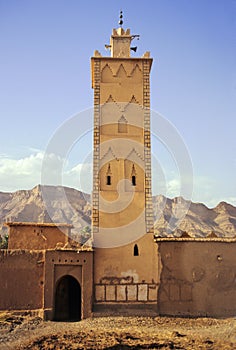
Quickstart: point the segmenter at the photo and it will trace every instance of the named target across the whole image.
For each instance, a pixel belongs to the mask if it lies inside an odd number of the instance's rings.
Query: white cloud
[[[16,159],[4,156],[0,156],[0,185],[1,183],[0,189],[3,191],[12,191],[20,189],[26,189],[31,188],[40,182],[40,174],[43,156],[43,152],[39,152],[31,155],[20,159]]]
[[[17,159],[5,155],[0,155],[0,191],[15,191],[21,189],[30,189],[40,183],[54,185],[62,185],[79,189],[87,193],[91,192],[92,175],[92,167],[90,163],[78,164],[75,166],[70,168],[68,163],[66,169],[63,168],[63,160],[58,158],[56,155],[50,154],[45,157],[44,152],[36,150],[36,153]]]
[[[92,164],[90,163],[86,163],[82,164],[80,163],[70,169],[66,170],[63,174],[63,185],[79,189],[86,193],[90,193],[92,189]]]
[[[175,197],[180,195],[180,181],[177,179],[172,179],[168,181],[167,182],[167,197]]]
[[[224,201],[236,206],[236,197],[228,195],[229,191],[229,190],[225,185],[226,183],[222,181],[222,183],[210,176],[195,176],[194,179],[194,186],[193,201],[197,202],[201,202],[205,204],[209,207],[212,208],[216,206],[219,202]],[[233,185],[232,188],[232,193],[234,193],[233,189]]]
[[[167,197],[171,198],[179,196],[182,196],[186,199],[191,200],[194,202],[200,202],[206,205],[211,208],[216,206],[219,202],[224,201],[236,206],[236,197],[227,195],[229,193],[228,189],[220,184],[219,181],[209,176],[202,176],[198,175],[193,177],[193,192],[191,196],[191,186],[192,180],[184,177],[185,176],[179,177],[173,173],[169,173],[167,177],[160,182],[160,179],[158,179],[156,174],[154,174],[152,183],[154,184],[154,195],[156,193],[165,195]]]
[[[16,159],[5,154],[0,154],[0,191],[15,191],[21,189],[28,189],[32,188],[38,184],[42,183],[42,165],[45,160],[43,151],[35,150],[35,153],[26,156],[19,159]],[[43,170],[47,173],[47,180],[42,184],[62,185],[75,188],[90,194],[92,187],[92,164],[88,162],[78,164],[73,166],[60,160],[56,155],[48,155],[47,158],[49,160]],[[204,203],[209,207],[215,207],[221,201],[225,201],[236,206],[236,197],[228,195],[229,191],[224,195],[224,188],[215,180],[211,177],[203,176],[194,176],[194,190],[192,198],[188,198],[183,194],[186,199],[190,199],[195,202],[200,202]],[[181,187],[181,179],[173,174],[169,174],[169,178],[158,176],[154,174],[152,183],[159,191],[154,190],[154,194],[159,193],[171,198],[176,197],[181,195],[180,191]],[[61,174],[58,173],[58,164],[66,164],[65,168],[61,167]]]

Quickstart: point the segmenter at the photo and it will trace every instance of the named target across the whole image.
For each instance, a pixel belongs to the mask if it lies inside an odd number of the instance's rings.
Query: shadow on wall
[[[81,320],[81,289],[80,285],[76,279],[70,275],[66,275],[59,279],[56,286],[54,307],[54,321],[77,321]]]

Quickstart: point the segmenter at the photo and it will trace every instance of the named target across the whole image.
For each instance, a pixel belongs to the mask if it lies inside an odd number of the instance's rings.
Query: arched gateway
[[[66,276],[61,277],[57,283],[56,286],[54,304],[54,321],[77,321],[81,319],[81,289],[80,285],[77,280],[73,277],[69,275],[64,275]]]

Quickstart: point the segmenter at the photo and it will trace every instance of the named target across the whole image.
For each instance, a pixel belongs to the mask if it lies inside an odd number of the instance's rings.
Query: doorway
[[[77,321],[81,320],[81,289],[80,285],[76,279],[69,275],[61,277],[57,283],[56,288],[55,294],[54,311],[54,321]]]

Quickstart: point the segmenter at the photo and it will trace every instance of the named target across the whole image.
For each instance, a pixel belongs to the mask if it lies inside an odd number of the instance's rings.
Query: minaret
[[[93,212],[92,217],[94,244],[95,248],[94,263],[95,304],[101,305],[118,302],[129,303],[152,302],[156,301],[157,287],[157,255],[153,240],[153,221],[151,187],[151,155],[150,132],[150,73],[152,62],[148,51],[141,57],[131,57],[131,50],[136,51],[136,47],[131,47],[132,41],[140,35],[130,35],[130,29],[123,30],[123,15],[121,11],[120,16],[119,29],[113,29],[109,45],[105,45],[110,51],[111,57],[104,57],[96,50],[91,60],[92,74],[92,86],[94,90],[94,146],[93,169]]]

